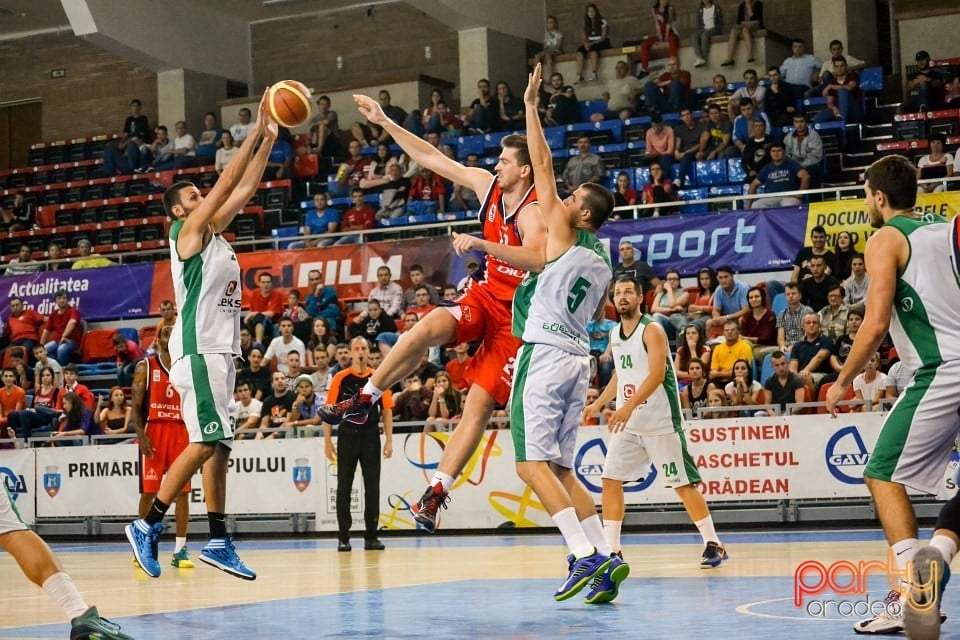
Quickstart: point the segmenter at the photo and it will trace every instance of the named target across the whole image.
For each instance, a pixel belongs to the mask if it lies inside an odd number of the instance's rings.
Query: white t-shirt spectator
[[[895,388],[897,396],[901,394],[909,384],[912,378],[912,372],[906,369],[902,365],[902,361],[898,361],[891,365],[886,376],[886,385],[888,389],[891,387]]]
[[[231,401],[228,409],[230,417],[233,418],[235,427],[243,425],[251,416],[260,417],[262,409],[262,401],[252,398],[249,405],[245,406],[239,401],[235,400]]]
[[[728,398],[731,398],[736,388],[735,382],[730,382],[725,385],[724,390]],[[762,390],[763,387],[759,381],[754,380],[751,384],[750,391],[751,395],[755,394],[757,391]]]
[[[301,364],[305,356],[305,345],[298,337],[292,336],[290,343],[283,343],[283,336],[276,336],[270,343],[264,356],[264,361],[268,363],[276,356],[277,362],[276,370],[288,375],[287,355],[291,352],[295,351],[299,353],[301,358]]]
[[[184,155],[192,157],[196,155],[196,142],[194,138],[191,134],[187,133],[183,136],[177,137],[174,138],[174,148],[177,150],[187,148],[189,151]]]
[[[872,382],[867,382],[864,377],[864,373],[857,375],[853,382],[853,387],[855,391],[859,391],[864,399],[872,403],[877,396],[881,391],[885,392],[887,385],[887,375],[879,371],[876,377]],[[875,411],[880,408],[874,404],[870,409]]]

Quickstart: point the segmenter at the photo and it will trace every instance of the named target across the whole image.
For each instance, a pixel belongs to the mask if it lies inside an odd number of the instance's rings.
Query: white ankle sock
[[[450,488],[454,482],[454,478],[448,474],[440,471],[436,471],[431,479],[430,485],[435,487],[438,483],[442,485],[444,491],[449,492]]]
[[[601,554],[608,556],[612,553],[611,546],[607,543],[600,518],[595,514],[585,519],[580,522],[581,526],[591,545]]]
[[[901,570],[906,568],[908,563],[912,561],[919,547],[919,540],[916,538],[908,538],[900,541],[891,546],[894,555],[894,559],[896,568]]]
[[[930,546],[938,549],[943,556],[948,566],[957,552],[957,546],[950,537],[943,535],[934,535],[930,542]]]
[[[175,541],[175,545],[174,552],[178,552],[186,546],[186,542],[187,538],[185,537],[176,537]]]
[[[382,395],[383,391],[376,387],[372,382],[368,380],[365,384],[361,391],[361,394],[369,395],[371,398],[371,403],[375,403]]]
[[[700,520],[694,522],[702,538],[704,544],[712,541],[720,544],[720,540],[716,533],[711,515],[708,516]]]
[[[67,615],[68,621],[85,613],[89,607],[85,602],[68,574],[64,572],[58,572],[49,577],[42,585],[42,590],[59,605]]]
[[[562,536],[570,552],[577,558],[582,558],[590,555],[594,552],[594,548],[588,539],[578,519],[574,507],[568,507],[553,515],[552,518],[559,529]]]
[[[611,553],[617,553],[621,551],[621,538],[622,520],[603,520],[603,533],[607,543],[611,550]]]

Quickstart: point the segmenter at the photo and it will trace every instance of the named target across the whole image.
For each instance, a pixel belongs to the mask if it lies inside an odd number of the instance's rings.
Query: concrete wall
[[[916,52],[921,49],[928,51],[933,59],[955,57],[960,56],[960,50],[957,46],[957,34],[960,30],[960,12],[949,15],[944,15],[898,20],[900,48],[900,55],[903,67],[914,65]],[[904,72],[902,67],[899,71]]]

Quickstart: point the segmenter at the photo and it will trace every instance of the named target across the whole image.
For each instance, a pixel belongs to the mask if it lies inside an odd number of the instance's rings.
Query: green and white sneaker
[[[180,550],[173,554],[171,561],[171,566],[183,569],[195,568],[195,565],[189,557],[186,546],[183,546]]]
[[[122,633],[119,625],[108,620],[100,617],[95,605],[91,607],[85,612],[71,621],[71,629],[70,640],[134,640],[132,636]]]

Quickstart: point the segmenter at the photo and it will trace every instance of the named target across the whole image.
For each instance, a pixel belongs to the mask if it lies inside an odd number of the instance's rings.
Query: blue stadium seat
[[[274,250],[284,249],[288,248],[291,243],[299,234],[299,225],[293,226],[279,227],[271,229],[271,235],[274,240],[273,247]],[[281,241],[281,239],[286,238],[289,240]]]
[[[742,164],[742,160],[739,158],[731,158],[727,160],[727,183],[741,183],[745,180],[747,176]]]
[[[787,302],[784,293],[778,293],[771,302],[771,310],[775,316],[779,316],[782,311],[787,308]]]
[[[475,218],[477,213],[476,211],[449,211],[444,213],[437,213],[436,218],[438,222],[464,220],[468,218]]]
[[[564,140],[565,128],[562,126],[554,126],[542,129],[549,147],[554,150],[564,148]]]
[[[742,195],[741,184],[728,184],[726,185],[722,185],[710,186],[709,191],[710,197],[735,196]]]
[[[704,186],[724,184],[728,182],[726,160],[714,160],[705,162],[699,161],[695,163],[695,173],[694,184],[697,186]]]
[[[643,186],[649,183],[649,167],[643,166],[639,167],[636,167],[634,171],[635,175],[633,183],[635,189],[639,189]]]
[[[616,141],[622,141],[622,135],[623,123],[618,119],[613,120],[609,120],[593,123],[589,122],[567,125],[565,130],[568,134],[574,132],[606,131],[610,133]]]
[[[126,327],[121,327],[116,329],[117,333],[122,334],[126,340],[132,340],[139,345],[139,333],[136,328]]]
[[[592,115],[597,113],[604,114],[607,110],[607,104],[605,100],[599,99],[595,99],[591,100],[582,100],[578,102],[580,112],[581,120],[585,122],[589,122]]]
[[[467,155],[472,154],[483,155],[484,149],[484,136],[480,135],[466,136],[457,138],[457,152],[456,156],[460,160],[466,159]]]
[[[772,354],[767,353],[764,357],[761,367],[760,376],[761,377],[756,379],[762,384],[764,384],[766,380],[774,374],[774,370],[772,364]]]
[[[883,71],[882,67],[867,67],[859,71],[860,87],[863,91],[882,91],[884,87],[883,76]]]
[[[681,190],[677,192],[681,199],[685,201],[699,200],[709,198],[708,188],[694,188],[690,189]],[[681,214],[694,215],[708,213],[709,207],[705,202],[692,205],[685,205],[680,208]]]

